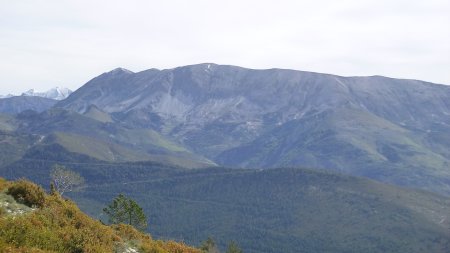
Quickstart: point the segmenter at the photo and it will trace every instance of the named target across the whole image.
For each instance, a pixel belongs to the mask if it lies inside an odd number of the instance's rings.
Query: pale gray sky
[[[253,68],[285,68],[345,75],[383,75],[392,77],[418,79],[440,83],[450,84],[450,0],[318,0],[228,0],[224,1],[204,0],[119,1],[51,0],[0,0],[0,94],[19,93],[31,88],[43,90],[56,86],[61,86],[76,89],[95,76],[120,66],[136,72],[151,68],[171,68],[184,65],[206,62],[236,65]]]

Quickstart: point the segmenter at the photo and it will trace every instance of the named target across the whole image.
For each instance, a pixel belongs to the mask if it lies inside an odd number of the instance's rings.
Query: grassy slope
[[[149,161],[165,163],[177,166],[183,166],[187,168],[192,168],[210,166],[214,165],[214,163],[199,156],[194,155],[181,147],[163,139],[159,136],[154,136],[150,133],[142,133],[142,135],[131,133],[121,133],[113,139],[95,137],[67,132],[54,132],[51,136],[52,138],[50,143],[55,143],[60,145],[70,152],[86,155],[99,160],[110,162],[126,162]],[[130,144],[117,141],[117,139],[125,139],[129,137],[128,141],[136,140],[134,149]],[[141,147],[145,146],[151,146],[149,151]],[[136,142],[142,142],[137,145]],[[135,139],[130,136],[133,135]],[[147,132],[147,130],[141,130]]]
[[[188,171],[178,171],[171,174],[151,176],[149,173],[146,178],[115,183],[107,180],[102,184],[89,185],[72,196],[81,203],[83,208],[93,215],[98,215],[100,206],[120,192],[130,195],[141,203],[148,212],[150,223],[150,230],[154,235],[164,238],[179,238],[191,243],[197,243],[210,235],[217,239],[222,247],[228,240],[236,240],[243,248],[245,252],[443,252],[450,247],[450,199],[441,196],[419,191],[404,189],[375,182],[370,180],[301,169],[283,169],[256,171],[247,170],[215,169]]]
[[[7,252],[121,252],[131,252],[126,250],[134,249],[140,252],[177,253],[197,253],[201,251],[173,241],[160,241],[154,240],[148,235],[143,234],[126,225],[106,226],[82,213],[74,203],[57,195],[47,195],[42,206],[32,209],[16,202],[12,197],[6,194],[6,189],[18,183],[6,182],[0,178],[0,207],[2,211],[0,215],[0,252]],[[11,210],[20,210],[22,212],[6,211],[6,206]]]
[[[96,107],[95,106],[91,106],[83,115],[92,119],[96,120],[100,122],[107,123],[112,123],[113,121],[112,117],[109,114],[102,111]]]
[[[28,148],[39,140],[39,136],[35,135],[25,134],[15,132],[18,123],[14,117],[9,115],[0,114],[0,167],[5,166],[19,160],[26,152]]]
[[[15,122],[14,117],[11,116],[6,114],[0,114],[0,131],[12,131],[16,129],[16,125]]]

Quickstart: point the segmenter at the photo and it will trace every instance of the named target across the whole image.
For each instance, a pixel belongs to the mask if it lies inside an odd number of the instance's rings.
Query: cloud
[[[441,0],[418,1],[354,0],[333,1],[329,0],[303,1],[284,0],[210,1],[203,0],[181,1],[101,1],[25,0],[21,1],[0,1],[0,75],[0,94],[12,92],[18,93],[30,88],[46,89],[56,85],[77,88],[96,75],[119,66],[136,71],[152,68],[167,68],[203,62],[212,62],[256,68],[278,67],[346,75],[382,75],[404,78],[411,78],[450,84],[450,32],[448,28],[450,21],[450,2]]]

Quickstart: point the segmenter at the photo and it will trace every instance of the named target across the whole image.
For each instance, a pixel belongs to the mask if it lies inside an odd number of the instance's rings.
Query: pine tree
[[[103,209],[103,212],[108,215],[109,223],[114,224],[124,223],[133,226],[137,229],[144,231],[147,227],[147,220],[143,210],[135,201],[131,199],[126,197],[122,194],[119,194],[107,207]]]
[[[243,253],[242,251],[234,241],[231,241],[228,246],[226,253]]]
[[[219,251],[214,240],[210,237],[208,237],[206,241],[205,241],[201,244],[200,249],[205,253],[219,253]]]

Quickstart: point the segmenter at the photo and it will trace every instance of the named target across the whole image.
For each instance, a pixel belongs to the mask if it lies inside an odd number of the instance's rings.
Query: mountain
[[[20,96],[35,96],[47,98],[57,100],[62,100],[68,97],[72,92],[70,89],[66,88],[64,88],[56,87],[44,92],[39,92],[33,89],[31,89],[21,94],[23,95]]]
[[[27,110],[32,110],[38,112],[42,112],[50,108],[56,104],[57,100],[47,98],[39,97],[17,96],[12,96],[14,97],[4,98],[0,99],[0,113],[13,114],[17,114]]]
[[[450,192],[450,87],[421,81],[397,79],[378,76],[366,77],[344,77],[333,75],[281,69],[258,70],[206,63],[163,70],[151,69],[136,73],[120,68],[94,78],[56,106],[84,114],[93,105],[112,116],[126,126],[151,129],[184,145],[194,152],[222,165],[238,167],[263,167],[302,166],[328,169],[411,187],[418,187],[446,194]]]
[[[152,252],[171,253],[200,253],[200,250],[174,241],[162,241],[152,239],[150,235],[142,233],[130,226],[125,224],[107,226],[81,212],[75,203],[58,195],[47,195],[42,188],[28,181],[7,182],[0,177],[0,252],[117,252],[126,253],[135,252],[148,253]]]
[[[93,217],[104,220],[101,209],[117,194],[123,193],[137,200],[143,207],[150,222],[149,231],[157,238],[174,238],[197,245],[211,235],[222,250],[229,241],[234,240],[247,252],[447,252],[450,247],[450,188],[450,135],[450,87],[426,82],[378,77],[348,77],[281,69],[258,70],[211,64],[200,64],[164,70],[152,69],[136,73],[120,68],[96,77],[68,97],[42,112],[27,110],[14,115],[0,114],[0,176],[10,179],[27,178],[48,187],[50,170],[54,164],[61,164],[81,174],[86,179],[86,184],[67,195],[76,201],[82,209]]]

